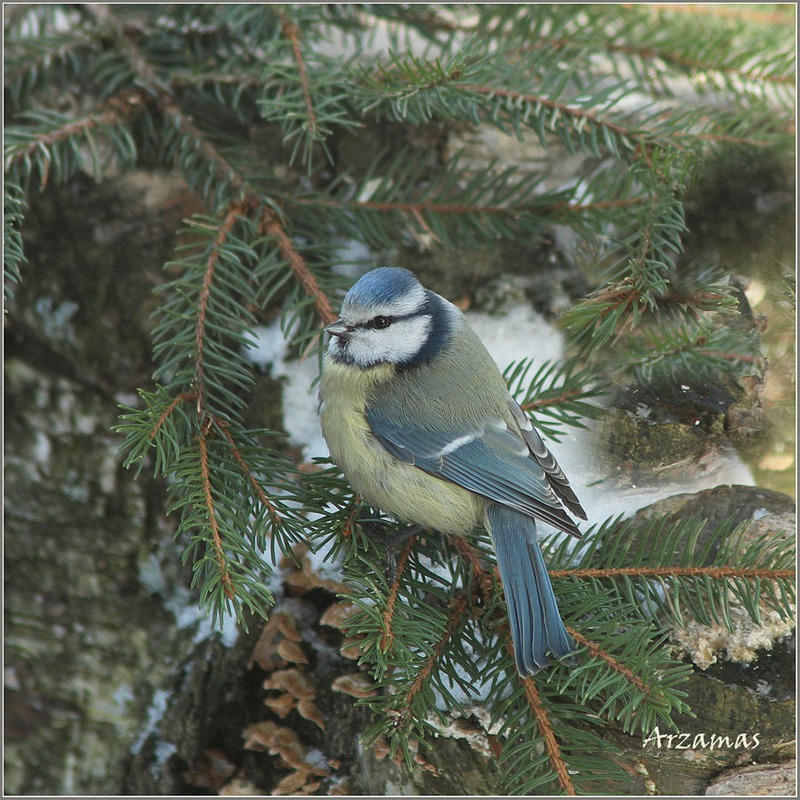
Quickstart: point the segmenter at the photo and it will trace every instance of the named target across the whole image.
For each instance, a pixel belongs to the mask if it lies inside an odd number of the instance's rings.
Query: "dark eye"
[[[380,315],[373,318],[369,323],[369,327],[380,329],[384,329],[388,327],[391,323],[391,318],[384,316]]]

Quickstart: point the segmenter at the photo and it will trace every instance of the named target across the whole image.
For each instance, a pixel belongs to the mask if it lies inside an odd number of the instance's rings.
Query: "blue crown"
[[[381,267],[368,272],[357,281],[347,293],[344,300],[345,304],[364,307],[392,302],[406,295],[420,284],[417,279],[409,270],[400,268],[386,267]]]

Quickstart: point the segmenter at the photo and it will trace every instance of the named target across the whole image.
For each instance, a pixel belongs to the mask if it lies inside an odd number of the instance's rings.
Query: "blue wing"
[[[374,407],[369,407],[366,412],[367,419],[374,435],[388,451],[398,459],[414,465],[428,473],[449,481],[518,512],[539,519],[580,538],[581,534],[573,520],[568,516],[548,477],[548,462],[540,463],[541,454],[537,457],[525,439],[500,419],[490,419],[480,426],[436,431],[410,424],[401,424]],[[559,475],[564,476],[550,454],[542,445]]]

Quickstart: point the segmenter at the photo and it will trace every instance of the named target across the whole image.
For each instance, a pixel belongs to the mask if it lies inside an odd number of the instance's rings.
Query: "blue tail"
[[[488,503],[486,510],[489,531],[493,541],[508,608],[517,667],[521,675],[532,675],[550,662],[545,653],[550,652],[558,659],[576,651],[575,643],[567,632],[561,619],[542,553],[536,538],[536,524],[533,519],[499,505]]]

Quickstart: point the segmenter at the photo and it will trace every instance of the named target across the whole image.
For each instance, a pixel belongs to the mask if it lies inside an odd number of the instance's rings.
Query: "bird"
[[[535,675],[542,668],[575,652],[576,644],[563,623],[536,533],[538,520],[581,539],[581,532],[570,514],[585,520],[587,515],[565,475],[524,412],[510,394],[500,370],[462,312],[444,297],[424,287],[411,271],[397,267],[378,267],[362,275],[345,294],[338,319],[323,329],[331,336],[322,363],[318,397],[321,429],[332,457],[353,489],[363,500],[399,521],[446,535],[468,535],[484,526],[493,544],[508,612],[517,672],[523,677]]]

